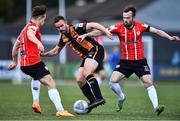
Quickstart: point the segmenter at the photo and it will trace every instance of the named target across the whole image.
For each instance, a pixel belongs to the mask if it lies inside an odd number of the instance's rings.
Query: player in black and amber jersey
[[[45,56],[53,56],[58,54],[65,45],[66,45],[77,55],[83,59],[77,75],[76,80],[83,93],[88,99],[90,102],[87,109],[89,110],[89,112],[95,107],[96,107],[105,103],[105,101],[102,95],[96,79],[95,78],[93,74],[97,67],[101,65],[104,58],[104,50],[103,46],[102,46],[92,38],[90,37],[83,38],[83,40],[79,38],[79,34],[80,35],[87,33],[87,31],[85,30],[92,29],[96,29],[101,31],[107,35],[111,40],[112,38],[112,34],[100,24],[91,22],[92,23],[81,23],[76,25],[78,26],[75,26],[68,24],[66,20],[62,16],[57,16],[54,20],[56,29],[61,33],[61,36],[58,44],[51,50],[42,54]]]

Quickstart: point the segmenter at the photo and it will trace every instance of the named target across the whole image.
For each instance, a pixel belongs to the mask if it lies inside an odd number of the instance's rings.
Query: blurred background
[[[69,22],[75,25],[76,23],[85,22],[98,22],[107,27],[122,21],[122,13],[123,9],[126,5],[133,4],[136,6],[137,9],[136,20],[144,22],[149,25],[163,30],[167,32],[172,35],[176,35],[180,37],[180,1],[178,0],[133,0],[1,0],[0,3],[0,80],[12,80],[12,82],[16,84],[20,84],[29,77],[25,76],[17,67],[16,70],[10,72],[6,69],[11,60],[11,52],[13,43],[16,39],[22,29],[30,19],[31,13],[31,8],[36,5],[46,4],[48,8],[46,24],[41,28],[43,42],[47,51],[52,48],[58,43],[59,39],[59,34],[56,30],[53,24],[53,18],[58,15],[62,15],[66,17]],[[160,81],[160,80],[167,81],[176,80],[180,80],[180,42],[172,42],[168,40],[146,32],[143,36],[144,46],[145,51],[148,62],[151,68],[152,74],[154,79]],[[53,76],[57,80],[75,80],[76,69],[79,67],[81,60],[73,53],[67,48],[64,48],[62,52],[57,56],[49,58],[43,58],[48,66]],[[110,65],[110,55],[115,47],[119,47],[119,43],[118,38],[114,35],[114,40],[110,40],[104,36],[102,36],[95,39],[101,40],[107,52],[107,56],[105,60],[106,80],[108,80],[112,72]]]

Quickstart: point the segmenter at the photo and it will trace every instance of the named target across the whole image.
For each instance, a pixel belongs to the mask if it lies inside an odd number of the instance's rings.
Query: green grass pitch
[[[143,86],[137,81],[132,81],[126,80],[122,87],[126,95],[126,100],[124,104],[123,110],[120,112],[115,112],[117,104],[117,98],[115,94],[108,88],[107,84],[101,85],[101,89],[104,97],[106,100],[106,104],[95,109],[91,113],[87,115],[79,115],[75,114],[75,117],[71,117],[61,118],[55,116],[56,111],[48,96],[46,87],[42,86],[41,85],[40,102],[43,111],[41,115],[33,112],[31,108],[32,102],[31,94],[30,83],[28,83],[21,85],[13,85],[9,83],[0,82],[0,120],[180,120],[180,81],[173,82],[169,81],[164,81],[156,82],[155,85],[158,95],[159,99],[159,103],[166,105],[165,110],[160,116],[156,116],[154,112],[150,101],[148,97],[147,92]],[[70,84],[60,83],[57,87],[60,93],[63,105],[65,109],[73,113],[74,113],[72,107],[74,102],[79,99],[83,99],[86,100],[75,82],[71,82]]]

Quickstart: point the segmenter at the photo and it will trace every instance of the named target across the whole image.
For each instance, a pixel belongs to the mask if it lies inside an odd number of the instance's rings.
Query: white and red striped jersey
[[[109,30],[113,33],[117,34],[119,38],[120,42],[120,46],[122,54],[122,59],[125,60],[138,60],[143,59],[145,58],[144,54],[144,50],[142,40],[142,33],[148,30],[149,26],[141,22],[136,22],[135,21],[134,26],[131,30],[126,28],[123,23],[121,23],[114,25],[110,26]]]
[[[18,37],[19,38],[17,38],[20,43],[20,66],[30,66],[35,64],[41,61],[40,54],[40,53],[36,44],[29,40],[27,36],[27,32],[30,28],[35,34],[35,35],[40,42],[41,40],[41,35],[40,30],[38,26],[36,26],[36,24],[32,22],[29,22],[23,29]]]

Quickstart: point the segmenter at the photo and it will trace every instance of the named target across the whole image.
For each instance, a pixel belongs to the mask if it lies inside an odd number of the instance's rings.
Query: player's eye
[[[58,26],[55,27],[58,29],[59,29],[64,26],[62,25]]]

